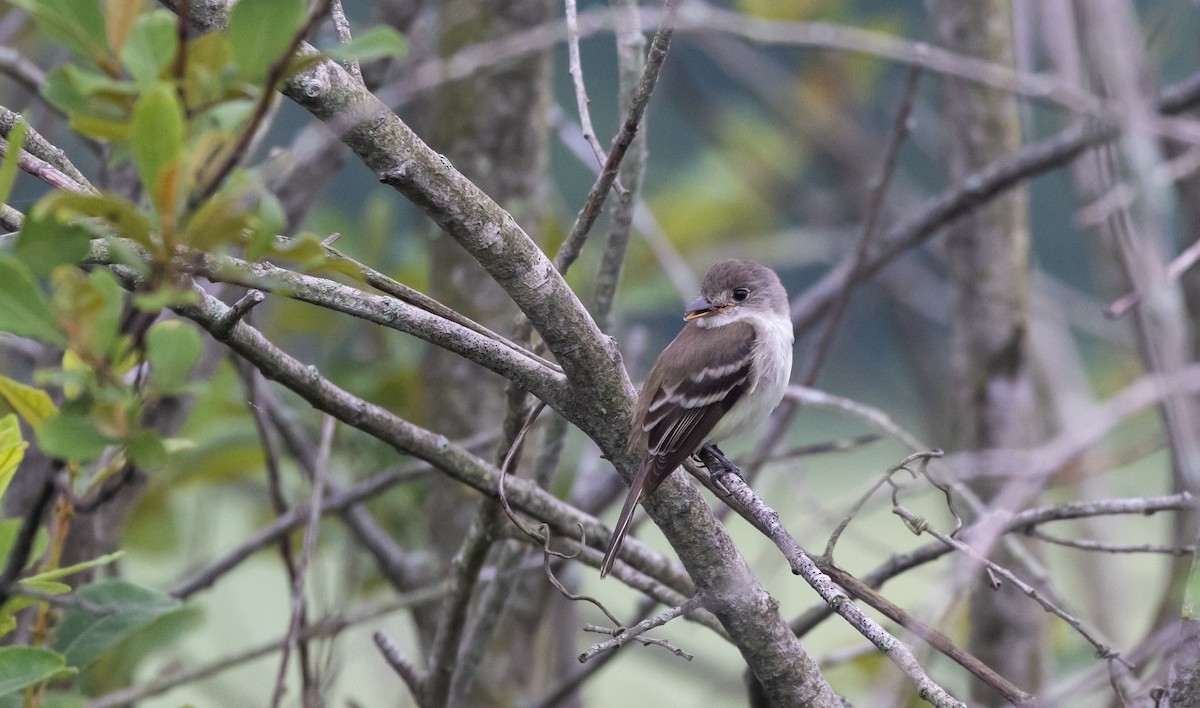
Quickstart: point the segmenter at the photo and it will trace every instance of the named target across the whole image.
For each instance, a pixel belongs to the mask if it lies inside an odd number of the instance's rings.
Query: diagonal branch
[[[1089,121],[1076,124],[1045,140],[1028,145],[967,177],[941,194],[928,200],[916,211],[883,234],[859,268],[855,254],[849,254],[792,303],[792,320],[798,331],[804,331],[826,312],[847,285],[867,279],[900,255],[931,237],[951,222],[1033,176],[1064,166],[1090,148],[1113,139],[1118,135],[1118,126],[1110,121]],[[1166,88],[1160,94],[1158,110],[1166,114],[1177,113],[1200,104],[1200,73]]]

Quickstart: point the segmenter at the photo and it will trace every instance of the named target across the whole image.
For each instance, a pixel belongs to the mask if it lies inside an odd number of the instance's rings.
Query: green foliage
[[[120,550],[88,561],[84,561],[73,565],[43,572],[23,580],[22,584],[44,583],[73,575],[88,570],[112,563],[125,555]]]
[[[0,499],[2,499],[24,456],[24,452],[28,445],[22,438],[16,416],[11,413],[0,418]]]
[[[56,346],[65,346],[66,337],[56,324],[49,301],[35,282],[28,266],[8,256],[0,256],[0,331],[31,338]]]
[[[88,461],[98,458],[104,452],[105,448],[116,440],[101,433],[92,419],[88,410],[79,406],[71,406],[45,422],[37,431],[38,446],[46,455],[63,460]]]
[[[0,375],[0,401],[26,421],[35,431],[45,419],[57,413],[57,408],[47,393],[40,389],[26,385],[4,376]]]
[[[135,165],[142,183],[150,194],[161,218],[166,220],[173,211],[179,186],[179,161],[183,149],[185,130],[183,110],[173,86],[164,82],[157,82],[144,91],[135,106],[131,124],[132,132],[131,143]]]
[[[83,226],[67,222],[56,214],[49,213],[40,206],[32,210],[23,223],[13,250],[13,256],[30,269],[31,273],[39,278],[47,275],[59,265],[78,263],[88,254],[91,233]]]
[[[63,653],[72,667],[85,668],[98,660],[107,652],[135,636],[161,618],[173,613],[187,612],[183,603],[156,590],[122,580],[105,580],[81,587],[76,593],[82,598],[105,609],[105,614],[95,614],[78,606],[72,606],[67,609],[57,631],[55,649]]]
[[[23,520],[19,518],[0,520],[0,559],[6,563],[18,533]],[[40,555],[46,544],[46,536],[43,529],[35,541],[31,558],[35,558]]]
[[[107,65],[107,39],[105,33],[106,24],[96,0],[12,0],[13,4],[27,11],[33,18],[38,27],[46,36],[69,49],[79,56],[89,58],[99,65]]]
[[[137,87],[133,83],[116,80],[103,74],[71,64],[66,64],[49,73],[41,94],[46,100],[68,116],[70,127],[81,134],[99,140],[122,141],[128,139],[130,129],[128,117],[137,98]]]
[[[127,41],[120,54],[123,66],[139,85],[145,86],[150,85],[160,78],[173,61],[178,49],[177,22],[172,12],[162,9],[136,16]]]
[[[250,82],[260,82],[267,74],[272,64],[277,61],[288,47],[305,18],[305,6],[303,0],[242,0],[234,6],[230,16],[227,31],[239,77]]]
[[[58,321],[66,333],[69,347],[87,363],[98,365],[102,362],[110,364],[120,361],[128,346],[128,341],[118,338],[121,316],[124,305],[124,292],[114,276],[107,270],[97,270],[87,273],[71,267],[61,267],[53,273],[53,305]]]
[[[61,653],[30,647],[1,647],[0,652],[0,696],[10,694],[26,687],[46,681],[71,675],[74,671],[66,666],[66,661]]]
[[[188,374],[199,360],[202,349],[202,342],[198,333],[190,326],[178,321],[164,321],[156,324],[149,329],[146,336],[146,355],[155,382],[161,393],[172,393],[180,390],[186,383]]]
[[[0,203],[5,203],[9,199],[18,169],[18,161],[22,150],[28,125],[24,119],[16,123],[10,131],[6,139],[6,153],[0,167]]]
[[[351,61],[369,61],[389,57],[403,56],[407,49],[407,42],[404,36],[391,26],[378,25],[355,37],[348,43],[335,46],[325,50],[325,54],[335,60],[344,62]]]

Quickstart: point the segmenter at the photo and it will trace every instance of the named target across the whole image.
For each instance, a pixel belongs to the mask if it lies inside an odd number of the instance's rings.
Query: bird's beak
[[[714,306],[702,296],[690,304],[685,311],[684,320],[688,321],[721,313],[729,309],[731,305],[719,306]]]

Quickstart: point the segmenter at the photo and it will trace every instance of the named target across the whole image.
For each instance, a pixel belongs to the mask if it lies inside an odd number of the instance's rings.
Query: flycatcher
[[[686,309],[684,328],[656,360],[638,397],[629,442],[630,451],[642,457],[601,566],[601,578],[609,574],[627,531],[638,501],[656,490],[663,480],[705,443],[715,443],[760,426],[781,400],[790,376],[794,338],[786,291],[774,271],[750,260],[724,260],[713,265],[702,282],[699,298]]]

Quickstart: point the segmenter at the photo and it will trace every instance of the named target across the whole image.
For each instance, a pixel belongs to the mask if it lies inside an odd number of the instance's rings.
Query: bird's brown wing
[[[658,360],[670,365],[655,366],[639,399],[634,423],[644,437],[645,447],[640,450],[652,461],[653,471],[648,475],[642,494],[651,494],[664,478],[700,447],[721,418],[733,407],[750,385],[755,335],[753,327],[745,323],[733,323],[706,331],[689,324]]]
[[[619,551],[638,502],[645,496],[654,492],[667,476],[702,445],[717,423],[733,406],[750,385],[755,331],[749,324],[737,322],[702,331],[694,322],[688,324],[662,354],[650,372],[635,409],[630,445],[632,451],[644,456],[636,473],[601,566],[601,577],[607,575]]]

